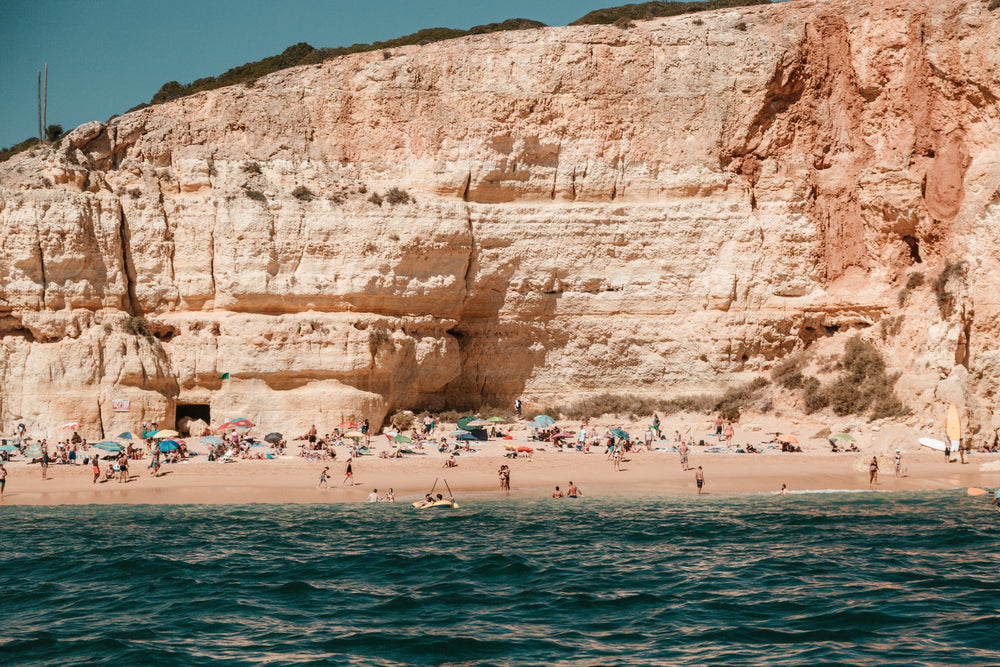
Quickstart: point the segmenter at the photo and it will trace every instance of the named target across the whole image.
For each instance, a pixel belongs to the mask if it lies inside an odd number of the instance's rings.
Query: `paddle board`
[[[972,487],[967,489],[967,494],[970,496],[979,496],[987,494],[986,490],[979,488]]]
[[[951,442],[951,450],[957,450],[961,437],[961,428],[958,407],[954,404],[949,404],[946,425],[946,429],[948,438]]]
[[[924,437],[918,439],[919,443],[924,446],[935,450],[943,452],[945,449],[945,443],[939,440],[935,439]]]

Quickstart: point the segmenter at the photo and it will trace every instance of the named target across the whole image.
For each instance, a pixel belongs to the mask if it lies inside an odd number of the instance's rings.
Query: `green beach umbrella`
[[[832,438],[845,440],[853,442],[856,442],[856,439],[852,435],[845,433],[839,433],[832,436]]]
[[[494,416],[487,419],[486,421],[494,423],[501,423],[506,422],[504,418],[498,416]]]
[[[403,443],[409,443],[413,441],[409,437],[402,435],[396,435],[392,437],[392,442]]]
[[[108,452],[116,452],[120,451],[125,448],[121,444],[111,441],[102,441],[100,442],[92,443],[92,446],[97,449]]]
[[[121,433],[116,436],[118,439],[131,440],[135,439],[135,436],[130,432],[125,432]]]

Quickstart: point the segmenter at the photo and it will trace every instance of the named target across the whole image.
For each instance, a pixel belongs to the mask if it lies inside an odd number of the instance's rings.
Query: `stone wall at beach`
[[[290,433],[354,416],[379,422],[395,409],[509,405],[517,395],[535,406],[602,392],[665,396],[712,390],[767,373],[776,360],[796,350],[835,351],[855,332],[872,337],[902,376],[898,387],[918,426],[934,422],[940,401],[957,401],[976,430],[995,431],[991,399],[999,388],[1000,214],[1000,13],[981,1],[801,1],[638,22],[631,28],[584,26],[509,32],[345,57],[80,126],[52,149],[34,149],[0,166],[0,424],[6,433],[20,420],[43,430],[64,419],[86,421],[93,439],[152,418],[170,424],[177,404],[210,404],[215,417],[246,416]],[[124,333],[121,321],[140,316],[149,321],[150,337]],[[926,281],[900,297],[911,273],[920,271]],[[112,412],[112,398],[131,398],[131,412]],[[934,280],[953,263],[941,290]]]

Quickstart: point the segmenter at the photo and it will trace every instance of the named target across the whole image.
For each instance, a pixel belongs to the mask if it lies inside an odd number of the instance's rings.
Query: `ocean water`
[[[885,665],[1000,664],[1000,516],[983,499],[952,493],[841,493],[741,497],[583,498],[576,500],[467,500],[459,510],[414,511],[405,504],[319,505],[0,507],[0,619],[0,665],[242,665],[246,664],[421,665]]]

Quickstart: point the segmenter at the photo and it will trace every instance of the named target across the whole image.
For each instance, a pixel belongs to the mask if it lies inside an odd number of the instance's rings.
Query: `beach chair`
[[[223,455],[218,458],[218,462],[222,463],[231,462],[233,461],[232,457],[233,453],[233,449],[228,449]]]

